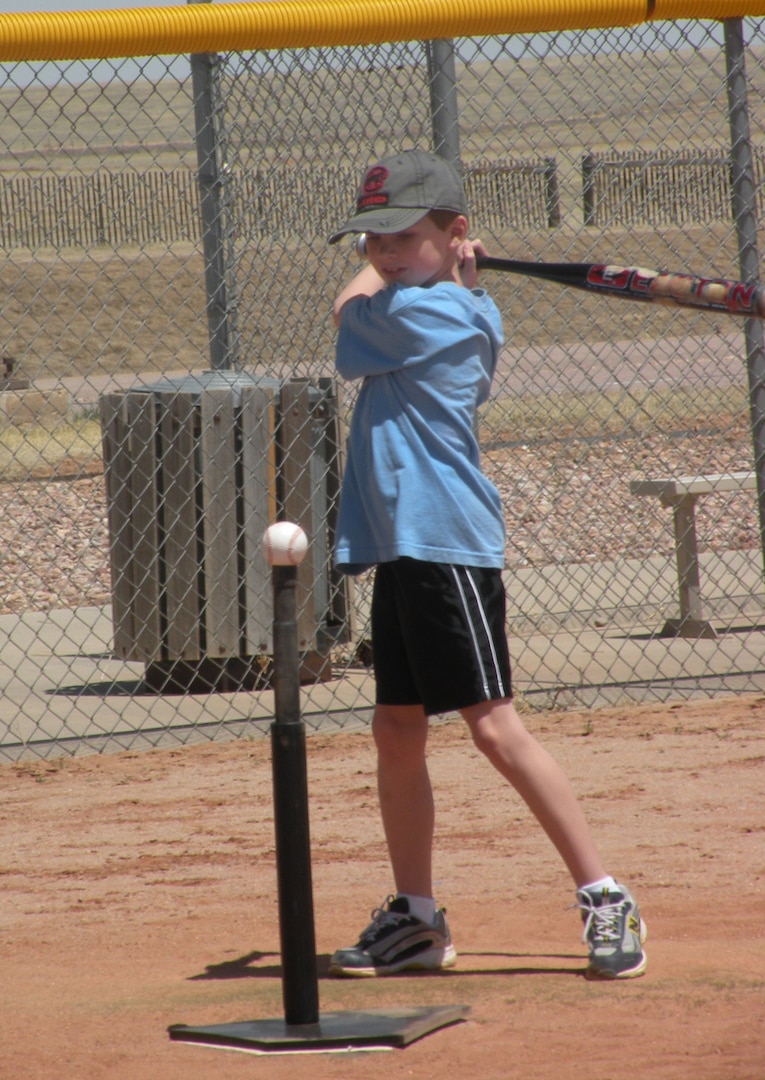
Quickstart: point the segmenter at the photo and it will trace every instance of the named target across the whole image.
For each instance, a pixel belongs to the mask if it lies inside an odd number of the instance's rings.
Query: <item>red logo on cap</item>
[[[363,184],[363,191],[366,193],[372,193],[380,190],[389,176],[388,170],[383,166],[378,165],[370,169],[365,178]]]

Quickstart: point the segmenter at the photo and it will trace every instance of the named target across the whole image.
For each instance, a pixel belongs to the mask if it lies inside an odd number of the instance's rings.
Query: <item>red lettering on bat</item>
[[[614,267],[603,264],[589,266],[586,281],[596,287],[618,290],[623,290],[629,287],[629,281],[632,271],[628,268]]]
[[[744,315],[752,314],[765,318],[765,301],[763,286],[719,279],[706,279],[687,274],[645,270],[635,267],[624,267],[605,264],[591,264],[587,268],[584,284],[597,290],[618,292],[636,299],[655,300],[709,308]]]
[[[589,267],[586,280],[587,284],[597,288],[628,292],[648,297],[651,282],[656,278],[655,273],[632,267],[622,267],[600,264]]]
[[[755,308],[755,297],[758,286],[754,284],[747,285],[743,283],[735,283],[730,290],[727,299],[727,306],[733,310],[753,311]]]
[[[694,279],[693,294],[703,300],[707,300],[713,308],[735,312],[753,312],[756,307],[756,295],[758,287],[756,284],[747,284],[740,282],[734,282],[723,279]],[[704,295],[706,291],[710,286],[716,286],[725,290],[723,296],[718,299],[713,299]]]
[[[656,274],[652,272],[636,269],[633,274],[630,284],[631,291],[649,296],[651,283],[655,280]]]

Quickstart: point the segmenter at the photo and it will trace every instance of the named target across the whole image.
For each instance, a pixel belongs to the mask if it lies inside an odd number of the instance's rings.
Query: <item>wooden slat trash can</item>
[[[298,572],[299,633],[304,681],[329,678],[331,648],[351,637],[350,583],[331,568],[335,508],[340,478],[340,440],[336,386],[332,379],[279,381],[231,371],[210,371],[102,395],[100,402],[110,543],[114,650],[123,660],[144,662],[148,687],[161,692],[223,692],[267,686],[272,646],[272,600],[270,572],[260,552],[261,537],[268,524],[278,518],[298,522],[309,536],[309,551]]]

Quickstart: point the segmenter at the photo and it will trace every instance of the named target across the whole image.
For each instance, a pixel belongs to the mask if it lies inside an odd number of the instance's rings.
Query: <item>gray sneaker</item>
[[[638,905],[625,887],[618,885],[616,889],[591,892],[585,889],[577,890],[577,906],[581,908],[584,925],[583,941],[589,946],[589,966],[587,970],[587,977],[611,979],[639,977],[646,970],[646,956],[642,947],[647,935],[646,927],[641,917]]]
[[[434,924],[429,924],[410,914],[408,900],[403,897],[389,896],[381,907],[372,911],[372,921],[362,933],[357,944],[352,947],[335,951],[330,963],[330,974],[338,976],[378,976],[394,974],[408,970],[434,970],[454,966],[457,955],[451,940],[444,909],[437,910]]]

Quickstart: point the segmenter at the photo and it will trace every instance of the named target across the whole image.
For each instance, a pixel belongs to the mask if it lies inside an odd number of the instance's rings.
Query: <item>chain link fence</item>
[[[313,542],[300,578],[303,716],[310,728],[368,723],[373,700],[367,620],[370,579],[339,579],[330,565],[334,512],[353,390],[334,381],[331,299],[358,264],[351,247],[325,243],[353,202],[358,175],[369,160],[399,148],[430,147],[462,163],[474,228],[491,252],[529,260],[617,263],[739,279],[756,259],[756,229],[745,230],[762,201],[765,53],[763,22],[686,22],[481,39],[122,60],[3,64],[0,94],[4,138],[0,151],[0,351],[0,533],[0,760],[254,735],[270,723],[270,582],[258,550],[264,524],[280,514],[302,522]],[[762,689],[765,684],[761,490],[761,328],[724,315],[597,297],[526,278],[485,274],[507,332],[493,395],[479,419],[485,468],[502,493],[507,523],[508,625],[518,698],[531,709]],[[741,116],[752,155],[752,197],[741,203]],[[744,27],[738,52],[729,34]]]

